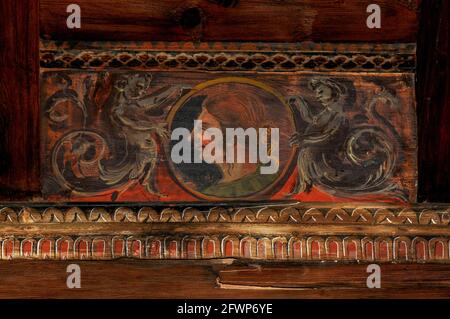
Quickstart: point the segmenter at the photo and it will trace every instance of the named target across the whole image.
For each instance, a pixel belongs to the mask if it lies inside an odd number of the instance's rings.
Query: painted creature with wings
[[[52,187],[56,184],[65,192],[88,195],[104,192],[114,187],[122,192],[137,183],[142,184],[151,195],[162,196],[155,184],[155,170],[160,157],[160,151],[169,134],[166,126],[165,117],[170,107],[181,95],[182,91],[181,87],[173,86],[153,87],[151,74],[142,72],[102,73],[90,75],[76,82],[66,75],[58,79],[61,75],[55,74],[53,80],[60,81],[61,89],[47,99],[45,109],[51,126],[54,130],[67,132],[55,143],[51,159],[53,172],[55,177]],[[78,118],[78,126],[66,121]],[[81,129],[69,131],[67,129],[75,126]],[[84,92],[81,98],[78,92]]]

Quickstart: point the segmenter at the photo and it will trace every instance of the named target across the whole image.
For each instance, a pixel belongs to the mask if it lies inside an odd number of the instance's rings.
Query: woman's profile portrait
[[[288,145],[286,131],[292,132],[294,127],[282,102],[275,96],[251,84],[230,82],[215,84],[197,92],[190,97],[178,111],[174,119],[172,127],[186,127],[191,133],[193,138],[201,138],[203,148],[213,141],[205,138],[203,133],[210,128],[219,129],[223,135],[223,160],[216,163],[181,163],[176,165],[185,183],[198,192],[208,196],[231,198],[247,196],[261,191],[268,187],[279,177],[281,169],[275,174],[260,174],[261,163],[252,163],[248,161],[248,139],[245,139],[244,146],[241,139],[234,139],[234,154],[236,155],[238,148],[245,148],[246,159],[244,163],[232,163],[225,161],[226,151],[226,133],[227,129],[241,128],[245,130],[253,127],[257,132],[261,128],[267,129],[267,136],[264,142],[269,154],[272,143],[277,143],[280,148],[280,157],[284,163],[290,148],[280,147],[284,144]],[[270,132],[273,128],[278,128],[280,132],[280,141],[272,141]],[[202,135],[195,137],[194,120],[201,121],[202,125],[201,131],[196,133]]]

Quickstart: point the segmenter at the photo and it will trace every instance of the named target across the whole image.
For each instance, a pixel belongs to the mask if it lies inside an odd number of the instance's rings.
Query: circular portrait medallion
[[[180,186],[200,199],[211,200],[257,199],[263,196],[274,194],[288,177],[296,157],[296,150],[289,145],[289,139],[295,131],[295,123],[292,111],[282,95],[265,83],[247,78],[227,77],[204,82],[192,89],[177,102],[168,115],[168,122],[172,137],[165,153],[170,157],[169,164],[172,175]]]

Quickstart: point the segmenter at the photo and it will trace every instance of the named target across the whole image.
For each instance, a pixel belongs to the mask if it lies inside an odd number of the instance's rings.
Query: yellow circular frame
[[[226,83],[236,83],[252,85],[261,89],[275,96],[287,110],[290,110],[292,115],[294,114],[291,107],[286,101],[283,95],[268,85],[252,79],[240,77],[223,77],[206,81],[199,84],[192,88],[189,92],[179,99],[175,105],[171,109],[167,116],[167,121],[169,130],[172,131],[172,124],[176,114],[185,102],[200,91],[214,85]],[[259,195],[267,194],[277,188],[281,183],[287,179],[289,173],[293,167],[293,163],[297,155],[297,149],[295,148],[283,170],[275,180],[274,182],[262,190],[252,194],[240,197],[219,197],[207,195],[192,189],[184,185],[176,175],[174,164],[169,160],[169,170],[173,179],[177,181],[180,186],[189,193],[201,199],[212,201],[254,200],[257,200]],[[292,126],[296,127],[294,116],[291,117]]]

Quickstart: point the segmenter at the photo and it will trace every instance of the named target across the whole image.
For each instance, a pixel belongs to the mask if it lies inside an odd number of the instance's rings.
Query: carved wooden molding
[[[4,207],[0,209],[0,225],[1,259],[72,259],[105,260],[125,257],[143,259],[195,259],[232,258],[304,261],[423,262],[450,262],[449,252],[450,230],[450,207],[443,205],[392,206],[379,204],[297,204],[221,207],[188,207],[184,208],[136,206],[125,207],[103,206],[70,206],[64,207],[50,206]]]
[[[41,41],[40,64],[42,68],[74,68],[78,69],[121,68],[136,68],[152,70],[197,70],[220,71],[274,71],[281,72],[304,71],[353,71],[376,72],[410,72],[415,70],[415,44],[386,44],[316,43],[306,42],[290,44],[275,43],[271,44],[259,43],[203,43],[199,44],[188,42],[173,43],[153,42],[121,42],[112,44],[108,42],[76,42],[56,43],[52,41]]]

